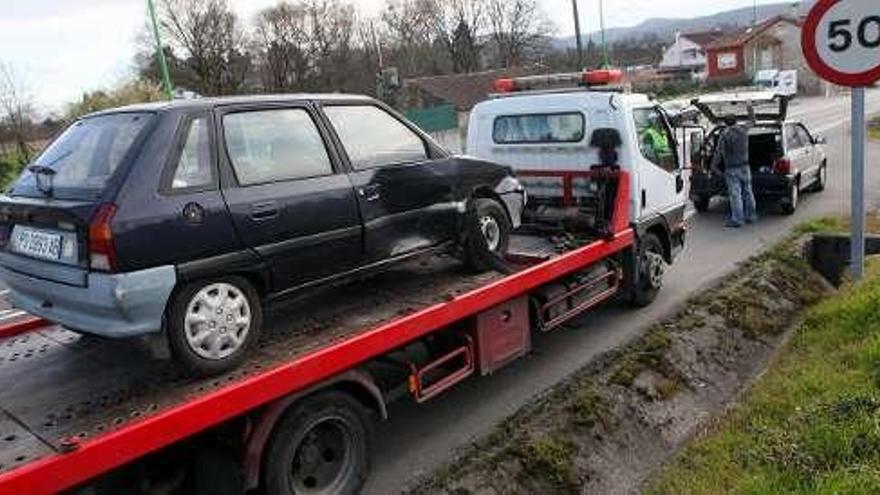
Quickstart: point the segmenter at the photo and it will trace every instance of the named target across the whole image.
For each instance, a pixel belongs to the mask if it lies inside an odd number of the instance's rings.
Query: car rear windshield
[[[79,198],[96,196],[102,192],[118,167],[155,117],[153,113],[138,112],[108,114],[85,118],[74,123],[55,139],[23,173],[11,191],[11,195],[32,196],[55,195],[61,197]],[[31,170],[37,167],[45,167],[55,172],[51,177],[51,191],[46,186],[47,181],[42,180],[38,190],[37,178]]]
[[[549,143],[580,142],[584,137],[585,118],[581,112],[567,112],[565,113],[529,114],[499,116],[495,118],[493,126],[493,141],[497,144]]]

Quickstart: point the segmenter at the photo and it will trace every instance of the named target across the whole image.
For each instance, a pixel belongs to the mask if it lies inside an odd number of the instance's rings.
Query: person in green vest
[[[648,119],[648,125],[641,129],[640,135],[643,151],[651,161],[660,164],[664,163],[671,158],[673,153],[669,141],[667,133],[657,120],[657,116],[651,115]]]

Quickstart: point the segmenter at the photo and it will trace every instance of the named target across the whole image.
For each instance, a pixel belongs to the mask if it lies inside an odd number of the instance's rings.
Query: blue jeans
[[[754,222],[757,218],[756,211],[756,204],[752,186],[751,170],[749,166],[741,166],[737,167],[728,167],[725,173],[726,180],[730,205],[730,222],[736,224],[742,224],[746,221]]]

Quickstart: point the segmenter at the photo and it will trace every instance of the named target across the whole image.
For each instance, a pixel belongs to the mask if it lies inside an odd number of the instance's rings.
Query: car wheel
[[[799,199],[799,187],[797,182],[794,182],[790,188],[786,199],[784,199],[780,205],[783,213],[787,215],[793,214],[796,210],[798,205]]]
[[[820,167],[816,180],[812,189],[815,192],[819,192],[824,191],[827,181],[827,164],[823,163]]]
[[[263,470],[265,491],[266,495],[351,494],[358,493],[368,474],[373,422],[368,410],[359,402],[347,394],[335,391],[316,394],[293,406],[276,425],[263,456],[266,463]]]
[[[177,361],[190,372],[197,375],[213,375],[233,369],[238,366],[250,347],[258,340],[262,324],[262,310],[258,296],[251,284],[241,277],[226,277],[187,284],[176,293],[166,323],[166,330],[172,352]]]
[[[634,306],[643,307],[650,305],[656,298],[662,286],[665,272],[665,261],[662,244],[657,236],[652,233],[647,233],[639,243],[638,262],[639,277],[631,289],[630,301]]]
[[[493,269],[508,273],[511,269],[504,258],[508,249],[512,227],[510,220],[503,206],[496,200],[485,198],[476,198],[471,204],[464,225],[465,230],[464,260],[467,266],[475,271],[481,272]]]
[[[711,197],[707,196],[699,196],[693,199],[694,206],[697,211],[702,213],[708,211],[711,200]]]

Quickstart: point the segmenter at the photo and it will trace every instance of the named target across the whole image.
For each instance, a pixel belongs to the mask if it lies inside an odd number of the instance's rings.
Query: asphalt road
[[[686,249],[669,271],[661,294],[651,307],[639,310],[613,305],[586,314],[567,328],[535,337],[533,354],[488,377],[469,380],[424,406],[402,401],[391,406],[389,420],[379,427],[371,476],[363,492],[369,495],[397,493],[453,458],[457,450],[490,432],[493,426],[539,394],[590,362],[600,354],[631,341],[655,322],[672,312],[691,295],[733,270],[737,264],[781,238],[797,223],[816,216],[848,213],[850,184],[849,101],[845,96],[831,99],[797,99],[790,110],[791,117],[805,122],[812,131],[826,136],[829,161],[828,185],[824,192],[802,195],[798,211],[792,216],[784,216],[772,207],[764,209],[757,224],[736,230],[722,228],[727,202],[716,200],[708,213],[694,215],[689,221],[689,236]],[[880,144],[870,143],[867,156],[867,206],[880,208]],[[871,91],[868,96],[869,112],[880,113],[880,91]]]

